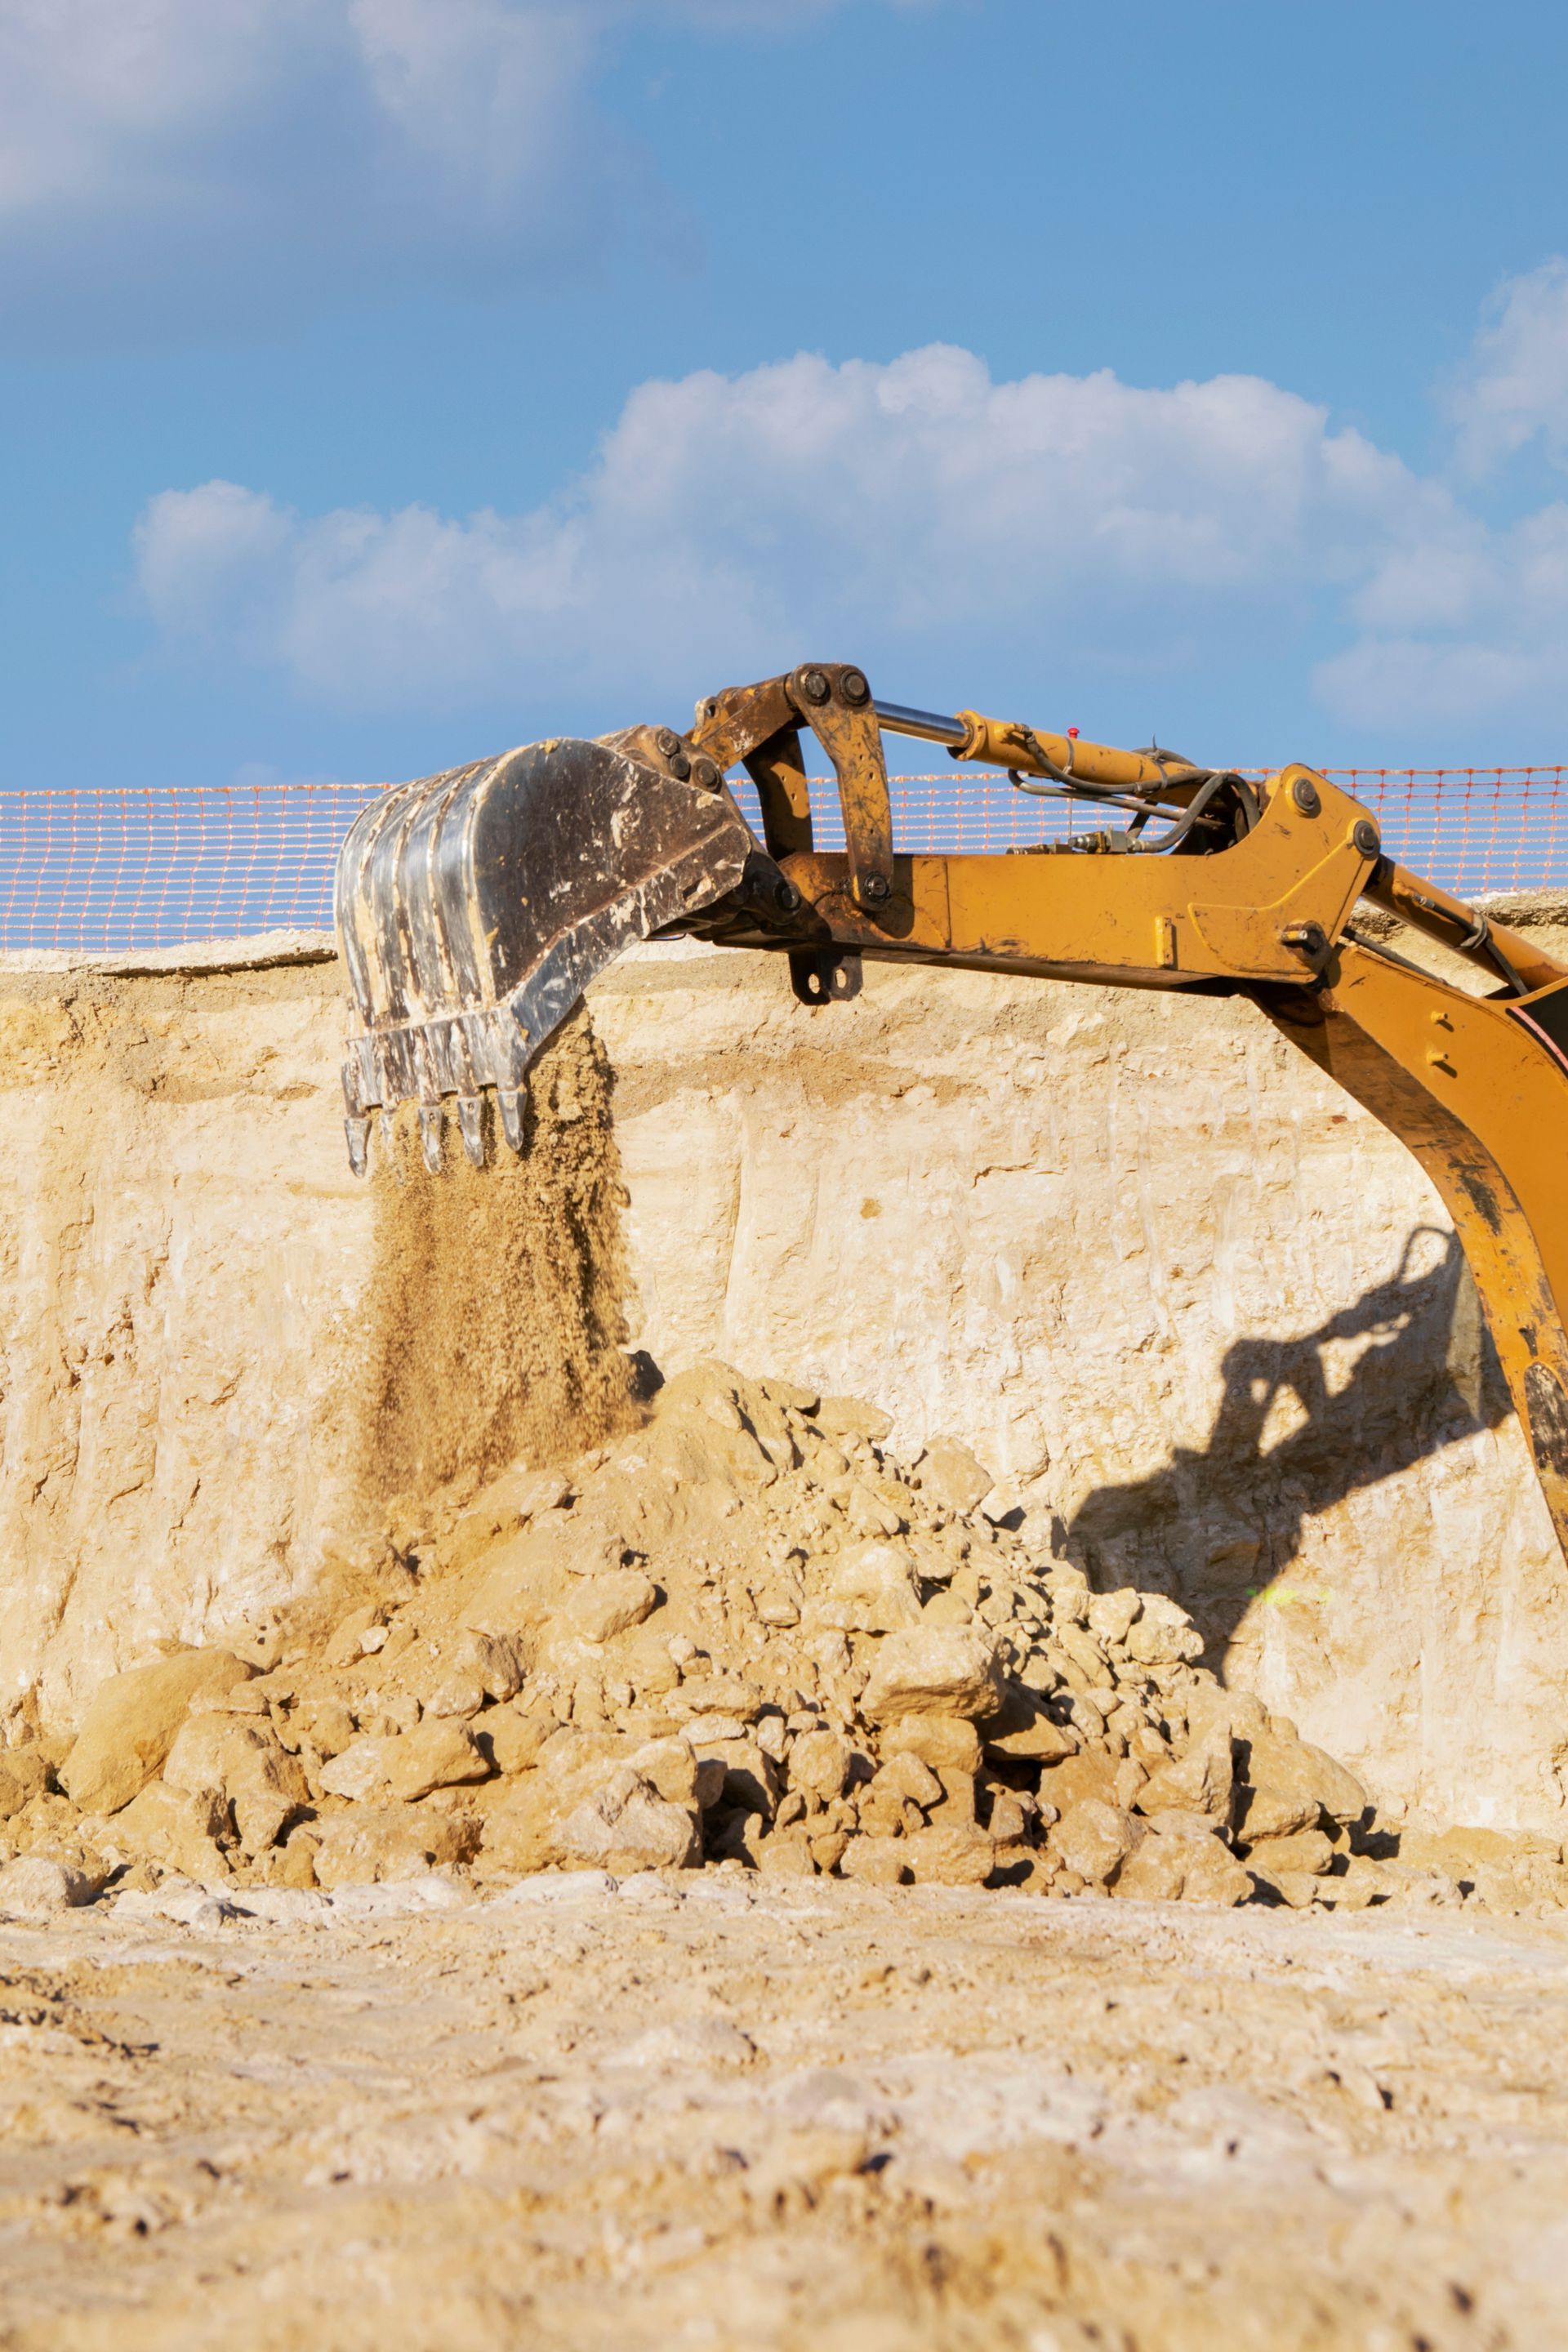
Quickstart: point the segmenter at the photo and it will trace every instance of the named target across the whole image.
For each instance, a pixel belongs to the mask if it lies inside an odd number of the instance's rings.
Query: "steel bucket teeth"
[[[523,1095],[521,1089],[499,1088],[497,1095],[502,1129],[507,1143],[513,1152],[521,1156],[524,1144]]]
[[[458,1119],[464,1148],[470,1163],[478,1168],[485,1165],[486,1154],[482,1097],[476,1095],[458,1097]]]
[[[426,1166],[440,1168],[443,1102],[454,1099],[468,1156],[481,1165],[486,1150],[482,1095],[494,1091],[508,1146],[523,1148],[522,1080],[529,1065],[597,974],[627,945],[713,902],[740,883],[753,837],[728,793],[679,782],[612,745],[563,738],[390,791],[356,821],[337,858],[334,919],[355,1003],[343,1075],[352,1164],[360,1171],[367,1156],[368,1114],[417,1101]]]

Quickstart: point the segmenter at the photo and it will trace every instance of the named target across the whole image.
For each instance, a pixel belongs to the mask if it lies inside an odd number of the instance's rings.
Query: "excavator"
[[[852,999],[864,959],[1249,997],[1279,1030],[1405,1142],[1438,1190],[1464,1248],[1560,1541],[1568,1540],[1568,966],[1389,857],[1370,811],[1311,767],[1289,764],[1260,782],[1161,750],[1124,751],[964,709],[950,716],[878,700],[858,666],[820,662],[702,699],[689,730],[643,724],[595,740],[552,739],[391,790],[356,821],[337,858],[334,919],[354,999],[343,1076],[350,1160],[363,1174],[376,1116],[388,1132],[400,1105],[416,1106],[425,1167],[439,1174],[451,1114],[470,1160],[524,1148],[527,1067],[599,971],[633,941],[683,936],[784,956],[797,998],[816,1008]],[[1018,790],[1084,805],[1107,822],[1044,846],[987,854],[903,855],[895,848],[883,741],[887,733],[940,744],[953,761],[1003,769]],[[837,777],[845,848],[816,847],[802,738],[810,730]],[[739,767],[752,779],[763,823],[760,839],[725,781]],[[1398,920],[1369,925],[1367,906]]]

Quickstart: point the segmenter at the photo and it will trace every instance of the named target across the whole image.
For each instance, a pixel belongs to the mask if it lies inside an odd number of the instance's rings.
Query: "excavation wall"
[[[951,1432],[993,1464],[1032,1531],[1108,1581],[1168,1589],[1194,1612],[1218,1663],[1363,1773],[1384,1801],[1449,1821],[1561,1828],[1568,1759],[1568,1581],[1440,1205],[1405,1151],[1245,1006],[953,974],[871,971],[853,1003],[804,1012],[770,960],[647,950],[595,990],[592,1027],[562,1062],[534,1142],[560,1171],[542,1209],[522,1206],[492,1296],[483,1278],[494,1204],[454,1192],[458,1258],[399,1188],[348,1175],[339,1118],[340,974],[308,941],[243,965],[0,968],[0,1706],[68,1723],[104,1672],[253,1618],[354,1550],[367,1490],[384,1498],[388,1398],[407,1453],[422,1392],[446,1433],[482,1324],[486,1427],[525,1429],[533,1446],[610,1407],[609,1356],[629,1345],[667,1373],[705,1354],[883,1403],[904,1447]],[[539,1409],[509,1420],[495,1359],[505,1350]],[[1561,947],[1561,907],[1528,910]]]

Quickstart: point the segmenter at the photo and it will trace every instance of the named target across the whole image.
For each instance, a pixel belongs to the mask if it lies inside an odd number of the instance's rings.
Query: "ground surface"
[[[0,1927],[0,2336],[8,2352],[272,2347],[794,2347],[830,2352],[1016,2346],[1029,2352],[1346,2346],[1374,2352],[1561,2346],[1568,2337],[1568,1927],[1383,1912],[1335,1917],[831,1883],[756,1886],[727,1874],[689,1883],[540,1880],[510,1899],[430,1908],[404,1887],[298,1898],[295,1922],[78,1913],[57,1925]]]

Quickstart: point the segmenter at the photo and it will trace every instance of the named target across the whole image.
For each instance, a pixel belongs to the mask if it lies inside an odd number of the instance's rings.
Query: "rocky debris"
[[[96,1692],[59,1774],[60,1788],[85,1811],[110,1813],[124,1806],[161,1769],[194,1700],[230,1689],[254,1672],[249,1665],[223,1651],[191,1649],[110,1677]]]
[[[626,1875],[642,1870],[687,1867],[701,1859],[701,1820],[694,1805],[671,1801],[630,1766],[621,1766],[572,1812],[561,1825],[558,1844],[566,1860]]]
[[[874,1722],[910,1713],[964,1717],[984,1717],[995,1712],[1002,1698],[1002,1660],[991,1634],[938,1622],[897,1633],[879,1648],[860,1696],[864,1714]]]
[[[231,1811],[218,1790],[209,1788],[192,1792],[174,1788],[161,1780],[150,1783],[99,1833],[101,1849],[118,1863],[150,1862],[196,1881],[221,1880],[229,1874],[226,1848],[238,1841],[230,1837]]]
[[[279,1866],[267,1874],[273,1884],[329,1888],[413,1877],[470,1859],[478,1843],[477,1825],[447,1806],[369,1802],[336,1813],[328,1811],[289,1838],[279,1851]]]
[[[153,1887],[168,1873],[209,1888],[333,1889],[444,1871],[497,1887],[548,1871],[613,1874],[708,1867],[784,1878],[832,1874],[876,1885],[990,1885],[1143,1900],[1306,1906],[1472,1900],[1508,1909],[1556,1904],[1568,1883],[1560,1850],[1429,1841],[1403,1852],[1355,1777],[1249,1694],[1224,1688],[1199,1663],[1200,1638],[1176,1604],[1155,1591],[1092,1592],[1083,1573],[1012,1530],[988,1473],[962,1447],[943,1441],[906,1465],[883,1448],[887,1420],[872,1407],[706,1364],[668,1384],[641,1425],[560,1472],[512,1467],[480,1490],[460,1487],[390,1507],[384,1549],[342,1570],[360,1589],[331,1618],[316,1603],[251,1645],[178,1654],[113,1677],[98,1691],[57,1773],[47,1743],[0,1752],[0,1846],[71,1885]]]

